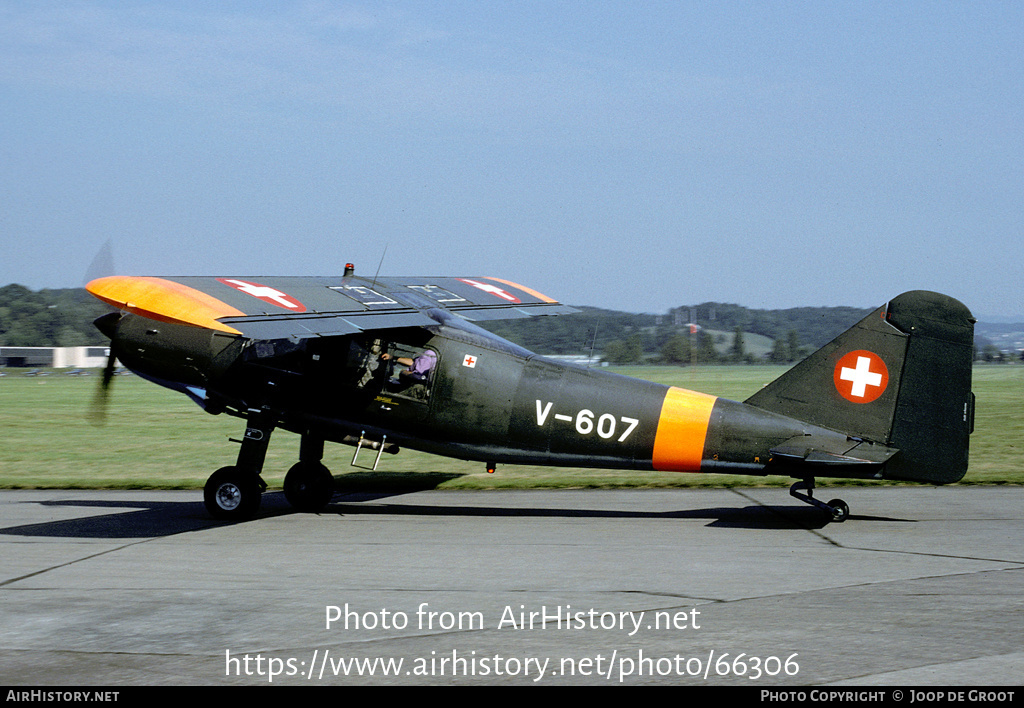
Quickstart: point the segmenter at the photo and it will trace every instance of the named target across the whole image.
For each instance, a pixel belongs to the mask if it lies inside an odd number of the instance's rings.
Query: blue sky
[[[79,287],[94,256],[110,241],[119,274],[332,275],[354,261],[359,272],[398,275],[479,275],[511,279],[573,304],[649,313],[709,300],[772,308],[811,305],[876,306],[906,289],[937,289],[960,299],[977,314],[1024,318],[1024,8],[1020,2],[497,2],[0,2],[0,282],[39,287]]]

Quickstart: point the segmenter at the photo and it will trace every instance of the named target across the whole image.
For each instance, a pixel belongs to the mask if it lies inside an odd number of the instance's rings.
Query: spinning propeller
[[[121,317],[121,312],[104,315],[93,322],[98,329],[110,338],[109,354],[103,372],[99,387],[94,398],[89,417],[94,424],[101,425],[106,422],[106,410],[110,393],[110,387],[116,371],[117,349],[115,345],[117,324]]]

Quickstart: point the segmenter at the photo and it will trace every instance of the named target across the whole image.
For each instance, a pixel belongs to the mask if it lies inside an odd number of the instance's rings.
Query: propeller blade
[[[106,413],[110,392],[111,385],[116,369],[116,351],[111,345],[106,365],[103,371],[99,387],[97,389],[90,412],[90,418],[91,422],[97,425],[103,425],[106,421]]]
[[[104,369],[101,386],[104,390],[108,390],[111,382],[116,370],[116,350],[111,345],[108,357],[107,363]]]
[[[95,326],[111,340],[106,364],[104,368],[99,386],[94,397],[89,417],[94,424],[101,425],[106,422],[106,411],[110,394],[110,389],[116,370],[117,350],[115,346],[117,323],[120,319],[120,313],[110,313],[99,318],[94,322]]]

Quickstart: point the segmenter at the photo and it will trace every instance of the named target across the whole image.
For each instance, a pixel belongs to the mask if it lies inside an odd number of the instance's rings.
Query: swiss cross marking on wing
[[[837,362],[834,371],[834,381],[837,391],[846,399],[855,403],[869,403],[880,397],[887,388],[889,375],[887,367],[882,359],[871,351],[857,350],[848,353]]]
[[[277,289],[256,283],[235,279],[218,278],[217,280],[222,283],[267,303],[283,308],[292,312],[306,312],[306,307],[296,299]]]
[[[521,303],[520,299],[501,288],[489,283],[483,283],[475,280],[460,278],[458,280],[484,291],[492,294],[502,299],[515,304]]]

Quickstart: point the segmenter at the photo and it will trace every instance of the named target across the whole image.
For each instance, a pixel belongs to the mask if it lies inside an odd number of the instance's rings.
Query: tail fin
[[[851,438],[883,444],[900,451],[885,463],[882,477],[940,484],[959,481],[967,471],[969,434],[973,431],[974,399],[971,389],[974,318],[963,304],[942,294],[914,290],[897,297],[745,401],[751,405],[846,434]]]

